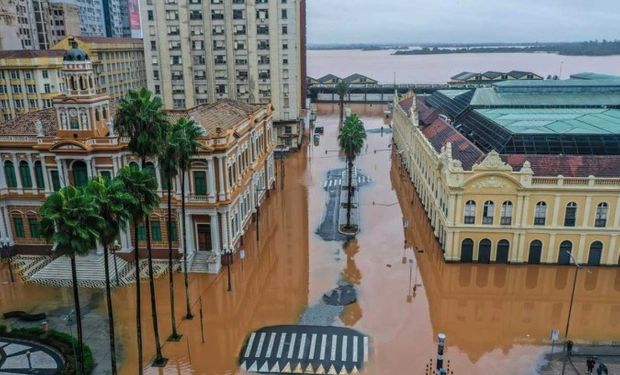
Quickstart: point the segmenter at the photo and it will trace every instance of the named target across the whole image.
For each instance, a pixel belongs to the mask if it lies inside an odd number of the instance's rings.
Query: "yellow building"
[[[411,94],[393,102],[393,117],[394,141],[403,163],[418,193],[447,261],[491,263],[543,263],[570,264],[572,256],[580,263],[611,265],[619,265],[618,236],[620,225],[620,158],[613,147],[595,142],[602,139],[616,139],[620,125],[620,111],[616,109],[586,108],[468,108],[452,118],[441,106],[430,110],[428,102]],[[550,87],[543,84],[544,88],[533,93],[533,102],[545,102]],[[570,83],[565,83],[566,91],[587,90]],[[588,100],[606,100],[600,93],[591,95]],[[429,110],[442,112],[426,122]],[[442,93],[444,98],[454,98],[464,93]],[[527,127],[527,134],[521,139],[519,126]],[[602,134],[594,136],[593,123]],[[545,142],[536,143],[539,136],[544,136]],[[560,151],[553,153],[550,147],[560,147]],[[506,95],[500,89],[496,89],[498,96]],[[563,133],[563,129],[570,129],[570,136]],[[417,109],[420,103],[425,109],[421,112]],[[554,134],[548,133],[549,127],[554,127]],[[523,85],[517,84],[518,89],[523,92]],[[519,152],[522,146],[527,153]]]

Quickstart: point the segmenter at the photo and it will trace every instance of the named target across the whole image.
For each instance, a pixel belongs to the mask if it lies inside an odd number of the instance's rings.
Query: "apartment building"
[[[22,43],[19,37],[19,27],[17,16],[16,0],[0,0],[0,50],[13,50],[22,49]]]
[[[45,0],[52,4],[63,3],[79,7],[80,19],[80,35],[87,36],[106,36],[106,30],[104,9],[102,0]],[[21,0],[25,2],[29,0]]]
[[[148,87],[156,94],[161,96],[167,108],[188,108],[226,98],[236,99],[252,103],[272,103],[274,110],[274,125],[278,130],[278,144],[297,148],[301,139],[300,122],[304,105],[305,86],[305,0],[190,0],[141,0],[142,25]]]
[[[80,8],[75,5],[64,3],[49,3],[49,12],[50,16],[49,21],[50,29],[49,36],[51,39],[51,45],[53,46],[68,35],[80,35],[81,29],[80,12]]]
[[[130,14],[128,0],[103,0],[104,17],[106,29],[106,37],[127,37],[131,36],[130,22],[129,15]]]

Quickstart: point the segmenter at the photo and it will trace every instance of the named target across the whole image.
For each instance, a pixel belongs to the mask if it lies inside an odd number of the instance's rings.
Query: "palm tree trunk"
[[[174,293],[173,261],[172,260],[172,237],[171,233],[172,225],[172,215],[171,208],[172,210],[171,197],[171,179],[168,175],[168,199],[167,203],[168,207],[168,228],[167,226],[168,234],[168,255],[169,277],[170,301],[172,333],[169,339],[175,341],[179,339],[179,336],[176,330],[175,304]]]
[[[353,162],[351,158],[348,158],[348,184],[347,205],[347,227],[350,228],[351,211],[352,195],[353,191],[352,184],[352,180]]]
[[[134,252],[136,280],[136,318],[137,338],[138,360],[138,374],[141,375],[143,374],[143,357],[142,342],[141,319],[141,294],[140,277],[139,254],[138,225],[135,221],[133,224],[134,228]]]
[[[82,329],[81,310],[79,298],[79,293],[76,262],[74,253],[70,256],[72,277],[72,282],[74,298],[74,303],[76,319],[77,333],[77,339],[78,343],[77,348],[77,353],[78,369],[76,369],[79,374],[85,375],[84,359],[83,352],[83,334]]]
[[[106,293],[108,316],[109,333],[110,353],[111,367],[112,371],[112,375],[116,375],[117,373],[116,356],[115,343],[114,322],[114,318],[112,302],[110,280],[109,272],[110,272],[108,255],[109,253],[108,244],[104,244],[104,264],[106,287]]]
[[[191,310],[190,299],[189,283],[188,276],[187,253],[188,250],[187,245],[186,221],[185,208],[185,172],[183,169],[181,172],[181,194],[182,224],[183,246],[184,277],[185,294],[186,304],[186,314],[185,319],[192,319],[193,317]]]
[[[154,336],[156,348],[156,357],[154,361],[154,366],[162,366],[166,361],[162,354],[158,326],[157,307],[156,302],[152,256],[151,236],[150,227],[150,220],[148,215],[145,215],[145,227],[147,248],[149,279],[149,288],[150,292],[151,308],[153,327]]]
[[[341,127],[343,123],[344,111],[344,95],[339,95],[339,128]]]

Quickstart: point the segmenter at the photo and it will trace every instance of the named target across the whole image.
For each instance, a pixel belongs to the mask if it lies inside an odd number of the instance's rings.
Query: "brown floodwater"
[[[175,274],[178,329],[184,336],[180,342],[165,342],[170,332],[170,310],[166,276],[156,281],[160,325],[164,354],[171,360],[163,370],[146,366],[147,374],[238,374],[237,357],[246,337],[252,331],[265,326],[296,323],[305,308],[319,303],[322,294],[335,287],[341,278],[355,284],[358,291],[358,302],[345,308],[333,324],[351,327],[371,336],[371,357],[364,374],[424,374],[426,366],[435,353],[437,332],[447,334],[447,357],[455,374],[531,374],[550,348],[548,338],[552,329],[565,330],[574,271],[573,267],[446,264],[415,191],[390,148],[391,134],[375,132],[368,133],[368,146],[358,158],[357,167],[374,181],[360,188],[361,233],[343,249],[343,242],[322,240],[315,232],[322,219],[327,194],[322,187],[328,170],[345,167],[337,149],[337,118],[329,107],[326,114],[319,114],[318,122],[326,128],[319,144],[293,154],[286,160],[284,186],[271,194],[260,214],[260,241],[257,246],[254,224],[250,226],[244,238],[245,260],[236,259],[231,269],[233,292],[227,292],[226,268],[218,275],[191,274],[193,320],[181,320],[184,312],[182,274]],[[620,338],[620,272],[614,268],[593,268],[579,271],[569,337],[578,342],[611,342]],[[0,306],[2,310],[52,311],[72,304],[71,290],[18,283],[13,285],[0,284]],[[113,290],[120,347],[120,374],[136,374],[134,286]],[[143,298],[142,302],[145,364],[152,360],[154,351],[147,283],[142,283]],[[105,328],[105,305],[100,291],[81,290],[83,302],[89,306],[85,319],[96,320]],[[367,129],[378,129],[383,125],[382,110],[372,108],[360,113]],[[92,336],[105,334],[104,328],[96,332],[85,332],[87,343]],[[7,280],[4,267],[0,280]],[[97,361],[103,363],[108,359],[100,356]]]

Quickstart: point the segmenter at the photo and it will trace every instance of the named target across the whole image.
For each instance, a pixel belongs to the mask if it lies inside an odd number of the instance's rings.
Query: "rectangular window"
[[[61,187],[59,173],[57,170],[53,170],[50,172],[52,181],[52,186],[54,191],[59,191]]]
[[[169,229],[171,238],[171,241],[177,241],[178,239],[176,222],[171,222],[170,225]]]
[[[15,235],[18,238],[24,238],[25,236],[24,227],[22,218],[15,217],[13,220],[14,223]]]
[[[206,180],[206,173],[203,171],[195,171],[194,173],[193,171],[194,177],[194,190],[196,195],[206,195],[207,193]]]
[[[150,225],[151,227],[151,239],[154,241],[161,241],[161,232],[160,221],[151,221]]]
[[[144,223],[142,223],[138,225],[138,240],[140,241],[144,241],[146,240],[146,236]]]
[[[30,218],[29,221],[29,227],[31,235],[31,238],[40,238],[39,223],[39,221],[38,220],[34,218]]]

